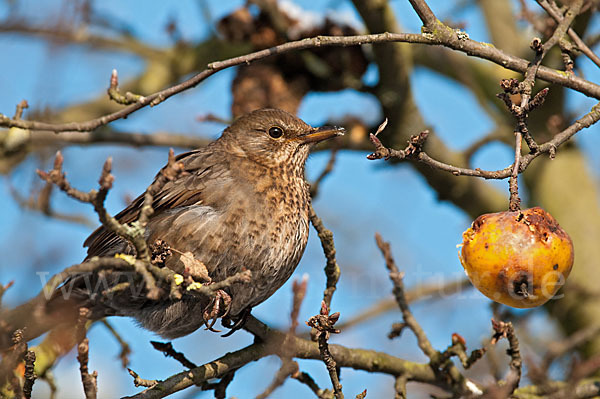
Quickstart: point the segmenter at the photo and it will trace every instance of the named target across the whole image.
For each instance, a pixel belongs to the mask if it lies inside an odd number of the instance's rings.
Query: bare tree
[[[213,391],[216,398],[225,398],[237,371],[266,356],[278,356],[282,367],[274,376],[265,376],[264,392],[246,392],[244,397],[269,397],[290,378],[298,381],[299,396],[310,392],[318,398],[370,397],[367,383],[361,393],[344,389],[344,369],[353,369],[392,376],[395,398],[411,397],[411,382],[423,383],[440,397],[590,398],[600,395],[597,372],[600,367],[599,298],[593,278],[600,253],[600,206],[596,179],[588,170],[583,149],[571,139],[600,119],[599,104],[575,115],[566,98],[575,93],[600,101],[600,86],[579,67],[600,68],[600,60],[595,53],[599,1],[506,0],[452,1],[453,10],[478,10],[492,43],[473,40],[457,21],[445,20],[436,12],[437,3],[420,0],[408,1],[422,24],[421,32],[406,33],[395,14],[392,1],[358,0],[351,2],[361,19],[362,30],[331,17],[306,24],[301,13],[288,2],[253,0],[216,21],[208,38],[186,41],[175,18],[164,30],[172,45],[162,48],[135,36],[127,21],[103,14],[94,1],[63,2],[71,16],[42,23],[18,16],[18,7],[8,0],[0,34],[40,38],[54,47],[83,47],[90,53],[107,50],[135,56],[144,61],[144,69],[134,78],[120,84],[117,70],[106,71],[107,92],[89,101],[76,100],[69,106],[43,110],[39,104],[18,103],[14,115],[0,109],[0,171],[9,176],[4,182],[19,207],[68,223],[90,224],[89,217],[52,205],[57,189],[92,207],[103,226],[132,242],[138,256],[100,257],[62,269],[40,290],[33,284],[19,315],[5,305],[0,311],[4,350],[0,366],[0,392],[8,397],[30,397],[40,377],[54,386],[50,370],[75,346],[85,398],[96,398],[103,370],[89,370],[88,312],[83,308],[77,320],[53,330],[33,348],[27,342],[34,332],[11,329],[10,320],[41,318],[48,294],[73,275],[107,270],[132,271],[143,283],[142,290],[150,301],[164,295],[176,301],[189,286],[207,297],[234,283],[249,281],[246,272],[212,284],[193,283],[155,262],[168,250],[146,242],[140,233],[152,212],[151,202],[160,185],[179,178],[182,172],[172,152],[160,178],[147,188],[137,225],[121,223],[106,210],[105,200],[114,183],[109,159],[98,173],[99,188],[86,192],[66,176],[68,159],[59,152],[50,171],[38,173],[46,184],[29,186],[14,170],[48,169],[47,164],[56,150],[105,144],[129,146],[196,148],[211,141],[190,133],[129,131],[117,122],[126,118],[143,118],[169,99],[191,91],[212,76],[235,67],[231,87],[231,118],[259,108],[274,107],[296,113],[308,93],[350,90],[374,97],[386,122],[369,124],[358,114],[335,121],[349,130],[343,139],[318,147],[315,151],[330,151],[329,163],[311,184],[313,197],[322,198],[321,182],[335,169],[340,150],[365,151],[371,161],[385,159],[392,169],[408,162],[438,195],[473,219],[483,213],[520,209],[522,203],[542,206],[558,220],[574,240],[576,264],[560,299],[528,313],[513,313],[509,308],[492,304],[494,316],[485,341],[469,352],[463,335],[473,326],[447,337],[448,347],[436,347],[409,305],[416,300],[444,297],[463,290],[470,284],[462,280],[405,287],[405,265],[396,262],[391,245],[380,236],[362,238],[362,244],[382,254],[370,258],[369,270],[389,277],[394,298],[384,296],[368,310],[347,316],[336,311],[337,282],[347,271],[337,259],[332,226],[311,207],[310,220],[321,243],[325,260],[325,287],[322,291],[305,280],[294,282],[291,307],[273,317],[291,321],[290,327],[273,328],[250,315],[243,326],[255,341],[200,366],[170,343],[152,342],[155,349],[180,362],[185,371],[148,380],[129,369],[140,398],[160,398],[194,387]],[[462,151],[440,138],[418,106],[412,80],[417,66],[434,71],[470,94],[494,127]],[[334,334],[342,339],[346,330],[393,311],[403,320],[391,326],[390,340],[410,329],[422,358],[405,359],[397,354],[329,342]],[[543,352],[524,331],[525,351],[519,330],[529,316],[546,313],[559,327],[556,340]],[[492,142],[511,146],[515,161],[495,171],[473,167],[473,158]],[[127,367],[131,355],[127,336],[118,335],[109,318],[100,323],[119,340],[122,366]],[[300,308],[309,291],[319,294],[320,309],[311,309],[312,317],[300,321]],[[328,383],[304,370],[301,358],[317,360]],[[506,358],[500,361],[494,347],[502,338],[507,340]],[[377,83],[368,84],[363,77],[370,65],[378,71]],[[200,122],[229,123],[224,118],[203,112]],[[374,226],[397,210],[384,210],[370,219]],[[487,180],[509,180],[507,194]],[[213,23],[207,3],[200,2],[206,22]],[[6,280],[0,288],[0,298],[11,286]],[[305,323],[312,332],[298,330]],[[439,301],[426,304],[434,310]],[[64,242],[68,248],[80,243]],[[550,370],[556,364],[560,375]]]

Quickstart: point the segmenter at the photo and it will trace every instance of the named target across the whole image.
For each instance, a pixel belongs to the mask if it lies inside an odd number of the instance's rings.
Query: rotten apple
[[[474,286],[488,298],[506,305],[518,308],[529,308],[542,305],[555,295],[559,288],[563,285],[571,270],[574,259],[574,251],[573,244],[569,236],[549,213],[538,206],[530,209],[486,214],[479,216],[463,234],[463,242],[459,256],[466,273]]]

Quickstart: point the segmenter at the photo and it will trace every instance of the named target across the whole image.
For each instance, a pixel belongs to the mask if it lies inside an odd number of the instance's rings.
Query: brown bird
[[[246,311],[266,300],[290,277],[300,260],[307,242],[309,227],[308,211],[310,201],[308,187],[304,177],[305,162],[312,144],[343,134],[343,129],[335,127],[313,128],[290,113],[276,109],[261,109],[240,117],[222,133],[221,137],[207,146],[177,156],[184,169],[182,177],[167,183],[153,198],[154,213],[146,227],[147,243],[152,244],[160,240],[172,248],[173,255],[166,257],[164,265],[181,274],[183,267],[180,255],[189,252],[206,266],[210,280],[216,283],[245,269],[251,270],[251,283],[235,283],[224,290],[215,303],[223,308],[212,316],[239,317]],[[207,308],[215,302],[197,295],[184,294],[180,300],[150,300],[142,292],[135,295],[132,290],[122,290],[107,298],[99,292],[122,281],[123,275],[107,273],[77,276],[66,283],[71,289],[67,298],[58,292],[50,302],[67,299],[73,305],[89,307],[93,320],[110,315],[131,316],[144,327],[170,339],[191,333],[206,323]],[[130,243],[100,226],[83,244],[88,247],[88,257],[136,253]],[[115,217],[123,224],[137,220],[143,200],[141,195]],[[30,334],[39,335],[45,328],[30,328]]]

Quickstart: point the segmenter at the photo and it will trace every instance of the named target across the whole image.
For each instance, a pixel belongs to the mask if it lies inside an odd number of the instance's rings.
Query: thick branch
[[[281,352],[299,358],[321,360],[321,355],[317,343],[271,329],[256,319],[250,316],[244,328],[261,339],[260,343],[256,343],[240,350],[229,353],[214,361],[194,369],[176,374],[161,382],[156,386],[131,397],[139,399],[161,398],[212,378],[217,378],[234,369],[261,358]],[[329,345],[329,349],[336,361],[338,367],[351,367],[355,369],[384,373],[392,375],[405,375],[412,381],[429,382],[442,387],[448,387],[445,383],[437,380],[435,372],[426,364],[421,364],[397,358],[386,353],[369,350],[348,348],[338,345]]]

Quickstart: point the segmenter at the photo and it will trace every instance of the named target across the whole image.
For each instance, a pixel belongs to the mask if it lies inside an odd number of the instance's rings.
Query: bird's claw
[[[218,318],[227,316],[229,312],[231,305],[232,299],[230,295],[223,290],[219,290],[215,291],[214,295],[209,303],[205,308],[203,314],[203,319],[206,326],[206,329],[215,332],[222,332],[213,328]],[[221,311],[224,307],[224,312]]]
[[[221,337],[228,337],[232,335],[236,331],[244,327],[247,321],[252,309],[251,307],[246,307],[239,315],[232,318],[224,318],[222,321],[222,325],[230,330],[225,334]]]

